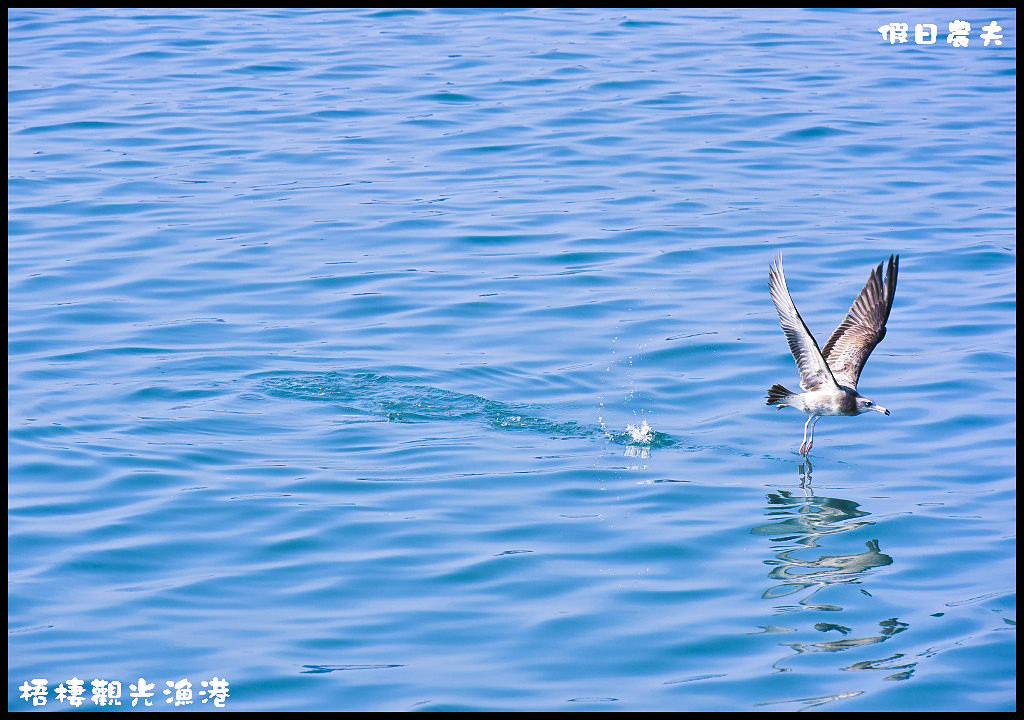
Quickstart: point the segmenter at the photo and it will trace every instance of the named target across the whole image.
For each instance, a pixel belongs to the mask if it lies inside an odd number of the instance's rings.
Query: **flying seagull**
[[[809,415],[804,427],[804,437],[799,453],[806,456],[811,451],[815,424],[821,416],[854,416],[870,411],[877,411],[889,415],[889,410],[860,395],[857,389],[858,378],[870,354],[886,334],[886,323],[890,313],[896,288],[899,256],[890,256],[884,280],[882,274],[883,262],[874,270],[844,319],[821,350],[798,312],[787,287],[780,255],[770,269],[770,292],[779,316],[782,329],[787,339],[801,376],[800,386],[805,392],[795,394],[777,383],[768,390],[767,404],[781,407],[793,407]]]

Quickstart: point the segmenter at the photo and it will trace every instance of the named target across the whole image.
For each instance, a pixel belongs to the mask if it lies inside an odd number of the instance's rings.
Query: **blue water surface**
[[[982,711],[1015,709],[1016,31],[1014,10],[562,10],[14,9],[8,12],[9,92],[9,710],[69,709],[57,690],[83,680],[82,710],[98,708],[94,680],[122,683],[119,710],[142,710],[141,678],[156,709],[211,710],[214,678],[228,682],[224,711],[395,710]],[[765,406],[766,388],[799,380],[767,291],[768,265],[780,251],[801,314],[822,345],[878,263],[899,254],[899,284],[887,334],[861,375],[860,390],[893,413],[822,419],[809,463],[798,455],[804,415]],[[969,46],[946,42],[949,22],[970,22]],[[891,45],[877,28],[908,22],[909,41]],[[915,24],[938,26],[935,44],[915,43]]]

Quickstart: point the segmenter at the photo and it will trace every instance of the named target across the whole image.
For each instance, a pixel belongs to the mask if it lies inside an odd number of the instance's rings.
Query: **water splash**
[[[626,428],[627,433],[631,436],[633,443],[638,444],[650,445],[655,435],[655,431],[649,425],[646,419],[643,419],[640,426],[628,424]]]

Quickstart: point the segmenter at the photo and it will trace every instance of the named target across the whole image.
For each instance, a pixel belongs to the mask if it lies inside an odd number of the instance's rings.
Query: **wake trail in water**
[[[333,403],[345,414],[384,418],[390,422],[403,423],[450,421],[471,422],[499,430],[535,432],[560,439],[603,438],[620,445],[650,447],[670,447],[677,443],[667,435],[656,431],[644,420],[640,426],[629,425],[624,432],[610,432],[602,425],[586,425],[571,421],[558,421],[536,416],[529,406],[499,402],[476,395],[452,391],[396,377],[370,372],[332,372],[324,374],[303,374],[264,378],[260,383],[264,390],[273,396]]]

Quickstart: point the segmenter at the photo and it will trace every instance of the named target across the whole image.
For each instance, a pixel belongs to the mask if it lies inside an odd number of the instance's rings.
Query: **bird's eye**
[[[873,403],[870,401],[866,401],[864,402],[865,406],[872,406]]]

